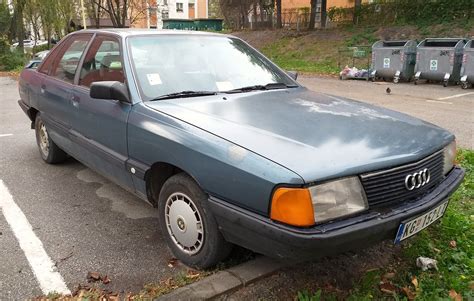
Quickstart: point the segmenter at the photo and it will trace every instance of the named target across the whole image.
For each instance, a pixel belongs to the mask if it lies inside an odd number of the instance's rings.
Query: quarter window
[[[89,41],[90,37],[88,36],[79,36],[66,42],[66,44],[58,55],[59,61],[52,72],[51,76],[70,83],[73,83],[78,64],[87,45]]]
[[[104,36],[100,36],[95,38],[85,58],[81,69],[79,85],[86,87],[90,87],[93,82],[104,81],[118,81],[124,83],[124,79],[122,61],[119,41],[111,37]]]

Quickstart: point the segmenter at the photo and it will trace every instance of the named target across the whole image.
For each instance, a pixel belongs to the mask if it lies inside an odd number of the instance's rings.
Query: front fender
[[[135,104],[130,114],[128,126],[128,146],[130,159],[143,169],[148,168],[155,162],[164,162],[178,167],[191,175],[206,193],[223,199],[233,204],[264,215],[268,215],[270,198],[275,185],[283,183],[296,185],[300,185],[304,183],[303,179],[288,169],[276,163],[246,149],[208,132],[151,108],[142,103]],[[135,174],[139,176],[144,176],[144,171]]]

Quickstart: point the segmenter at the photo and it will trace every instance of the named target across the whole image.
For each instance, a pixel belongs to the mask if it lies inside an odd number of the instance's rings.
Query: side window
[[[70,39],[67,43],[61,50],[56,57],[56,61],[58,61],[51,74],[51,76],[73,84],[75,75],[79,62],[86,47],[89,41],[90,37],[86,36],[79,36]]]
[[[124,79],[122,61],[122,57],[118,40],[107,36],[98,36],[93,42],[85,58],[81,69],[79,85],[86,87],[90,87],[93,82],[104,81],[118,81],[124,83]]]

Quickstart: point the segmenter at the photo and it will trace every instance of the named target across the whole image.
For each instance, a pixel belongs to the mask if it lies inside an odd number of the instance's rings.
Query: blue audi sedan
[[[207,269],[227,257],[234,244],[271,257],[308,259],[362,247],[387,239],[397,243],[412,236],[443,216],[451,195],[463,180],[464,171],[454,164],[456,151],[455,136],[446,130],[407,115],[345,98],[310,91],[296,82],[296,73],[284,71],[245,42],[233,36],[201,32],[110,29],[78,31],[67,36],[52,50],[37,69],[24,69],[19,82],[20,97],[19,104],[31,121],[41,157],[46,163],[57,164],[71,156],[159,209],[160,230],[174,255],[188,266]]]

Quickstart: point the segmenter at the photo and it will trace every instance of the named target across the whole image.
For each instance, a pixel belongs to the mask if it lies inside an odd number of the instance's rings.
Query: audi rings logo
[[[415,173],[407,175],[405,179],[405,186],[407,190],[411,191],[415,189],[417,189],[429,183],[430,179],[430,171],[426,168],[424,169]]]

